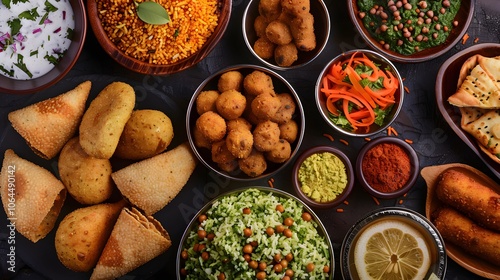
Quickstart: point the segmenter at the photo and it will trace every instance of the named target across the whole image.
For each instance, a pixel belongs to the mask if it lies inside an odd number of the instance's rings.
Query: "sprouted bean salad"
[[[329,279],[332,274],[331,253],[327,240],[328,236],[321,234],[320,226],[302,204],[296,200],[268,191],[255,188],[251,188],[218,198],[206,212],[200,214],[188,233],[180,254],[180,273],[184,279]]]
[[[72,8],[68,0],[1,0],[0,7],[0,74],[14,79],[23,80],[33,79],[42,76],[55,67],[71,44],[71,39],[75,25]]]

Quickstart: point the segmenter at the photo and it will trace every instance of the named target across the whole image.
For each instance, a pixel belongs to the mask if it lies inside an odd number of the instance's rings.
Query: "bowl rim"
[[[74,15],[76,16],[76,11],[81,14],[81,30],[78,32],[74,32],[71,44],[70,45],[66,54],[61,58],[64,60],[70,60],[66,68],[60,70],[59,68],[60,62],[52,69],[44,75],[34,79],[24,80],[7,79],[12,80],[12,83],[17,84],[21,83],[33,85],[35,80],[42,79],[47,75],[51,75],[50,73],[55,70],[59,72],[53,79],[41,84],[20,89],[3,87],[3,83],[0,83],[0,92],[15,95],[23,95],[32,94],[48,88],[62,80],[71,70],[78,60],[85,44],[88,26],[87,21],[87,12],[85,8],[84,0],[69,0],[73,10]],[[70,58],[67,56],[70,49],[72,49],[74,53],[74,57]],[[76,43],[79,43],[75,49],[70,46]]]
[[[237,181],[253,181],[271,176],[284,169],[293,159],[298,152],[302,143],[305,133],[305,116],[304,109],[298,94],[291,84],[282,76],[276,72],[272,70],[262,66],[250,64],[238,64],[225,67],[215,72],[208,77],[204,79],[202,83],[198,86],[192,95],[187,107],[186,116],[186,121],[185,126],[189,143],[193,152],[198,159],[205,167],[223,177]],[[205,87],[209,83],[216,77],[221,75],[223,73],[232,70],[237,70],[240,69],[259,70],[271,75],[275,78],[282,82],[284,86],[290,90],[290,94],[295,98],[296,106],[296,114],[298,113],[301,119],[297,136],[295,149],[292,152],[289,159],[283,163],[277,168],[271,172],[261,174],[260,176],[252,177],[247,176],[243,177],[237,177],[212,167],[203,157],[194,143],[191,129],[191,113],[195,112],[195,104],[197,96]]]
[[[90,25],[97,40],[102,49],[116,62],[123,67],[130,70],[141,74],[158,75],[165,75],[179,72],[194,66],[206,57],[215,47],[225,33],[232,13],[232,0],[217,0],[222,3],[227,5],[221,5],[220,9],[228,13],[221,13],[219,21],[213,32],[204,44],[194,54],[179,61],[169,64],[154,64],[139,60],[127,55],[116,47],[114,43],[109,39],[105,32],[97,13],[97,6],[96,1],[87,1],[87,6]],[[130,67],[128,63],[135,65],[139,65],[139,67]]]
[[[419,159],[417,154],[414,148],[409,144],[405,141],[399,138],[392,136],[382,136],[371,140],[363,145],[363,146],[359,152],[356,161],[356,175],[357,181],[361,184],[364,189],[372,195],[378,198],[385,199],[390,199],[398,197],[403,195],[409,191],[413,186],[418,178],[419,170]],[[398,145],[406,151],[409,157],[411,166],[411,172],[410,177],[403,187],[402,187],[396,191],[387,193],[376,190],[369,185],[366,180],[363,173],[361,168],[364,157],[368,150],[381,143],[390,143]]]
[[[336,268],[335,259],[335,250],[332,243],[327,229],[312,208],[292,194],[280,189],[256,185],[253,185],[245,187],[239,187],[233,190],[224,193],[217,196],[208,202],[198,210],[186,227],[179,242],[176,257],[176,272],[177,280],[181,280],[180,269],[181,262],[180,261],[184,243],[191,229],[194,225],[199,215],[205,212],[212,207],[213,203],[227,196],[237,194],[249,189],[256,189],[262,192],[266,192],[297,201],[313,218],[318,225],[319,230],[318,232],[324,236],[329,248],[330,258],[330,275],[332,279]]]
[[[349,254],[354,240],[362,229],[379,219],[386,217],[403,217],[411,220],[422,227],[431,236],[433,241],[431,245],[435,244],[438,255],[437,259],[438,265],[438,271],[437,276],[443,279],[446,273],[447,265],[447,253],[446,253],[444,240],[435,226],[423,215],[414,210],[407,208],[392,206],[373,210],[357,221],[355,222],[347,232],[342,242],[340,252],[340,270],[344,279],[348,280],[352,279],[349,272]]]
[[[344,152],[339,149],[332,146],[321,145],[309,148],[300,154],[296,160],[293,166],[292,173],[292,183],[297,196],[310,206],[316,208],[330,208],[335,207],[342,203],[350,194],[353,188],[355,180],[354,170],[352,164],[350,160]],[[301,184],[298,178],[298,172],[304,160],[305,160],[310,156],[317,153],[321,153],[326,152],[333,154],[339,158],[345,165],[348,182],[342,193],[337,196],[334,200],[327,202],[322,203],[315,201],[302,192],[301,188]]]
[[[475,0],[468,0],[469,6],[467,17],[464,24],[454,40],[449,41],[448,38],[443,44],[447,45],[440,50],[423,56],[419,55],[417,56],[413,55],[407,56],[391,51],[386,50],[375,44],[370,40],[371,37],[366,29],[360,21],[356,13],[357,9],[357,5],[353,5],[354,0],[347,0],[348,4],[349,14],[352,23],[367,45],[372,49],[387,56],[391,60],[395,62],[406,63],[418,63],[434,59],[446,53],[458,43],[466,32],[474,16],[475,4]],[[430,49],[436,48],[434,47]]]
[[[242,20],[242,34],[245,44],[250,52],[258,61],[266,66],[275,70],[283,71],[296,69],[307,65],[316,59],[323,51],[328,43],[330,37],[331,29],[331,23],[329,11],[324,1],[322,0],[311,0],[313,1],[317,1],[325,14],[326,35],[324,41],[321,45],[317,46],[318,49],[315,55],[310,59],[302,63],[298,64],[293,64],[287,67],[277,65],[266,60],[262,58],[256,54],[250,41],[247,35],[246,20],[248,16],[250,9],[254,3],[261,0],[250,0],[246,6],[243,13]],[[315,24],[317,22],[315,19]]]
[[[402,77],[395,65],[388,59],[384,55],[372,50],[366,49],[353,49],[339,54],[329,61],[322,70],[321,70],[315,85],[315,102],[320,114],[327,124],[338,132],[353,137],[368,137],[379,133],[387,128],[395,121],[402,109],[404,102],[405,93],[404,90]],[[344,57],[347,57],[355,53],[363,53],[376,58],[389,66],[398,79],[399,85],[399,101],[397,104],[396,110],[391,120],[386,123],[375,131],[366,133],[356,133],[344,130],[331,122],[326,114],[320,91],[322,80],[325,74],[334,62]]]

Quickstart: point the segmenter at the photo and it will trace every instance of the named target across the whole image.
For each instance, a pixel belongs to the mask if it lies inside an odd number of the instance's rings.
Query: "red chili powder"
[[[411,166],[409,156],[404,149],[398,145],[391,143],[381,143],[367,151],[362,162],[362,171],[367,183],[375,189],[381,192],[393,192],[403,187],[410,177]]]

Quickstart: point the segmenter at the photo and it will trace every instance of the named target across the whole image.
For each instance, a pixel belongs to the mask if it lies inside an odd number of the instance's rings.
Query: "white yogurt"
[[[1,0],[0,5],[0,57],[0,74],[14,79],[25,80],[36,78],[48,73],[62,57],[71,44],[71,38],[75,23],[73,10],[68,0]]]

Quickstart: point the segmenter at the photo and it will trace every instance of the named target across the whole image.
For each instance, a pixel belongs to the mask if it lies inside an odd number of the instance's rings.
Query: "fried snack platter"
[[[476,138],[462,128],[461,122],[462,120],[462,114],[459,107],[454,106],[448,101],[449,97],[457,92],[460,72],[465,62],[470,58],[476,55],[481,55],[485,57],[495,57],[500,55],[500,44],[492,43],[483,43],[465,49],[452,56],[443,63],[437,75],[435,88],[436,92],[436,101],[441,114],[452,129],[472,150],[487,166],[499,179],[500,177],[500,164],[483,151],[482,145],[479,144]]]
[[[500,185],[494,180],[475,168],[465,164],[459,163],[452,163],[441,165],[424,167],[421,171],[421,174],[427,185],[427,192],[425,210],[425,215],[431,222],[436,210],[443,206],[443,202],[437,197],[436,190],[438,182],[445,171],[450,170],[456,170],[484,185],[489,187],[498,193],[500,193]],[[461,266],[470,271],[480,276],[491,279],[500,279],[500,267],[479,258],[467,252],[462,248],[445,240],[445,244],[447,255]]]
[[[83,272],[75,272],[65,267],[59,259],[55,246],[58,227],[66,216],[75,210],[83,209],[91,206],[80,203],[68,193],[53,229],[43,238],[34,243],[17,232],[15,241],[17,260],[21,260],[41,274],[52,279],[88,279],[93,271]],[[59,178],[58,169],[58,155],[50,159],[43,158],[30,148],[24,138],[10,125],[0,136],[0,152],[3,158],[6,150],[12,149],[20,157],[37,165],[53,174]],[[92,87],[86,103],[86,108],[105,87],[114,82],[124,80],[117,77],[92,75],[83,77],[66,79],[51,89],[34,96],[26,104],[22,104],[19,108],[25,108],[32,104],[63,94],[88,80],[92,81]],[[127,81],[136,91],[137,98],[134,104],[134,110],[148,109],[169,112],[173,123],[181,123],[183,114],[179,106],[173,100],[154,92],[146,92],[140,82]],[[162,268],[161,264],[167,258],[175,255],[175,248],[167,248],[167,253],[159,256],[127,274],[133,275],[140,278],[155,272]],[[173,125],[175,136],[166,151],[170,151],[186,142],[181,126]],[[139,161],[114,158],[110,159],[114,171],[121,170]],[[167,231],[171,230],[175,232],[169,224],[170,218],[162,212],[154,215],[157,220]],[[129,212],[128,216],[133,217],[131,221],[135,219],[146,226],[148,222],[153,228],[154,221],[147,221],[137,213]],[[120,202],[121,194],[115,186],[111,196],[106,202]],[[0,214],[4,221],[3,226],[7,226],[9,221],[3,208]],[[132,211],[130,204],[124,203]],[[102,202],[94,205],[103,205]]]

